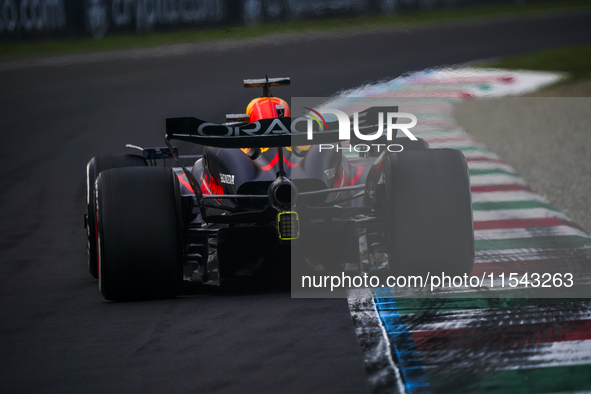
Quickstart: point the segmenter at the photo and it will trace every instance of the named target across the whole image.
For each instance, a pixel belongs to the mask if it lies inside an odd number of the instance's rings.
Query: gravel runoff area
[[[561,85],[522,97],[509,97],[490,99],[471,100],[463,102],[456,107],[455,112],[457,123],[480,142],[485,144],[518,172],[532,189],[542,194],[554,205],[587,230],[591,230],[591,80],[565,85]]]

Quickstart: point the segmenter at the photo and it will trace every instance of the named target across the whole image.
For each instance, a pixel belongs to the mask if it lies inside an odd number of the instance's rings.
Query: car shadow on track
[[[289,294],[291,291],[291,282],[289,277],[285,278],[247,278],[229,279],[222,282],[221,286],[206,285],[199,283],[184,283],[180,295],[182,297],[188,297],[200,295],[208,295],[224,297],[229,297],[249,295],[274,294]]]

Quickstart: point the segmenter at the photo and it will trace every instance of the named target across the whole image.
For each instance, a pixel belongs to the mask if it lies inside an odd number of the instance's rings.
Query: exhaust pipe
[[[270,205],[279,211],[291,210],[295,205],[297,199],[298,193],[297,187],[287,178],[280,175],[270,186],[268,190]]]

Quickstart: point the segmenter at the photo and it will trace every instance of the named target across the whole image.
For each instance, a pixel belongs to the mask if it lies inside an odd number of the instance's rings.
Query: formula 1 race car
[[[393,136],[374,136],[367,148],[350,150],[360,142],[358,133],[343,141],[338,121],[327,122],[317,110],[311,109],[309,117],[292,119],[289,104],[271,95],[271,86],[289,85],[289,77],[244,80],[245,87],[263,87],[263,96],[251,101],[245,114],[227,115],[227,123],[217,124],[189,117],[166,119],[165,148],[143,148],[129,145],[137,154],[96,156],[87,164],[87,211],[85,217],[88,241],[88,262],[90,273],[98,279],[100,292],[108,300],[121,300],[174,297],[185,282],[219,285],[227,279],[258,276],[275,280],[307,273],[425,274],[439,272],[458,275],[471,272],[474,261],[474,237],[469,179],[466,161],[461,151],[449,149],[429,149],[425,141]],[[360,132],[382,132],[383,113],[397,111],[395,107],[372,107],[355,116]],[[193,165],[183,165],[191,158],[179,154],[172,140],[191,142],[203,146],[203,154],[192,159]],[[167,159],[175,159],[176,167],[156,164]]]

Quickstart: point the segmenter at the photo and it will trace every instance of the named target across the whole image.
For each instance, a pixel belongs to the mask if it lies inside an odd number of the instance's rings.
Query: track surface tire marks
[[[112,304],[103,302],[85,267],[86,250],[81,215],[84,211],[84,165],[92,155],[117,152],[129,141],[149,146],[161,146],[165,117],[193,115],[220,122],[223,114],[241,109],[254,93],[240,89],[241,78],[264,75],[291,75],[295,85],[275,92],[283,96],[323,96],[367,82],[393,77],[410,70],[512,54],[559,45],[591,42],[588,14],[570,14],[559,18],[539,17],[422,29],[401,33],[384,33],[253,48],[195,56],[134,60],[8,71],[0,73],[0,128],[3,140],[0,198],[0,301],[2,308],[0,344],[0,375],[4,392],[42,391],[47,392],[184,392],[198,388],[206,392],[277,392],[363,392],[367,389],[362,360],[346,303],[342,300],[290,300],[288,292],[279,290],[210,292],[197,296],[157,302]]]

